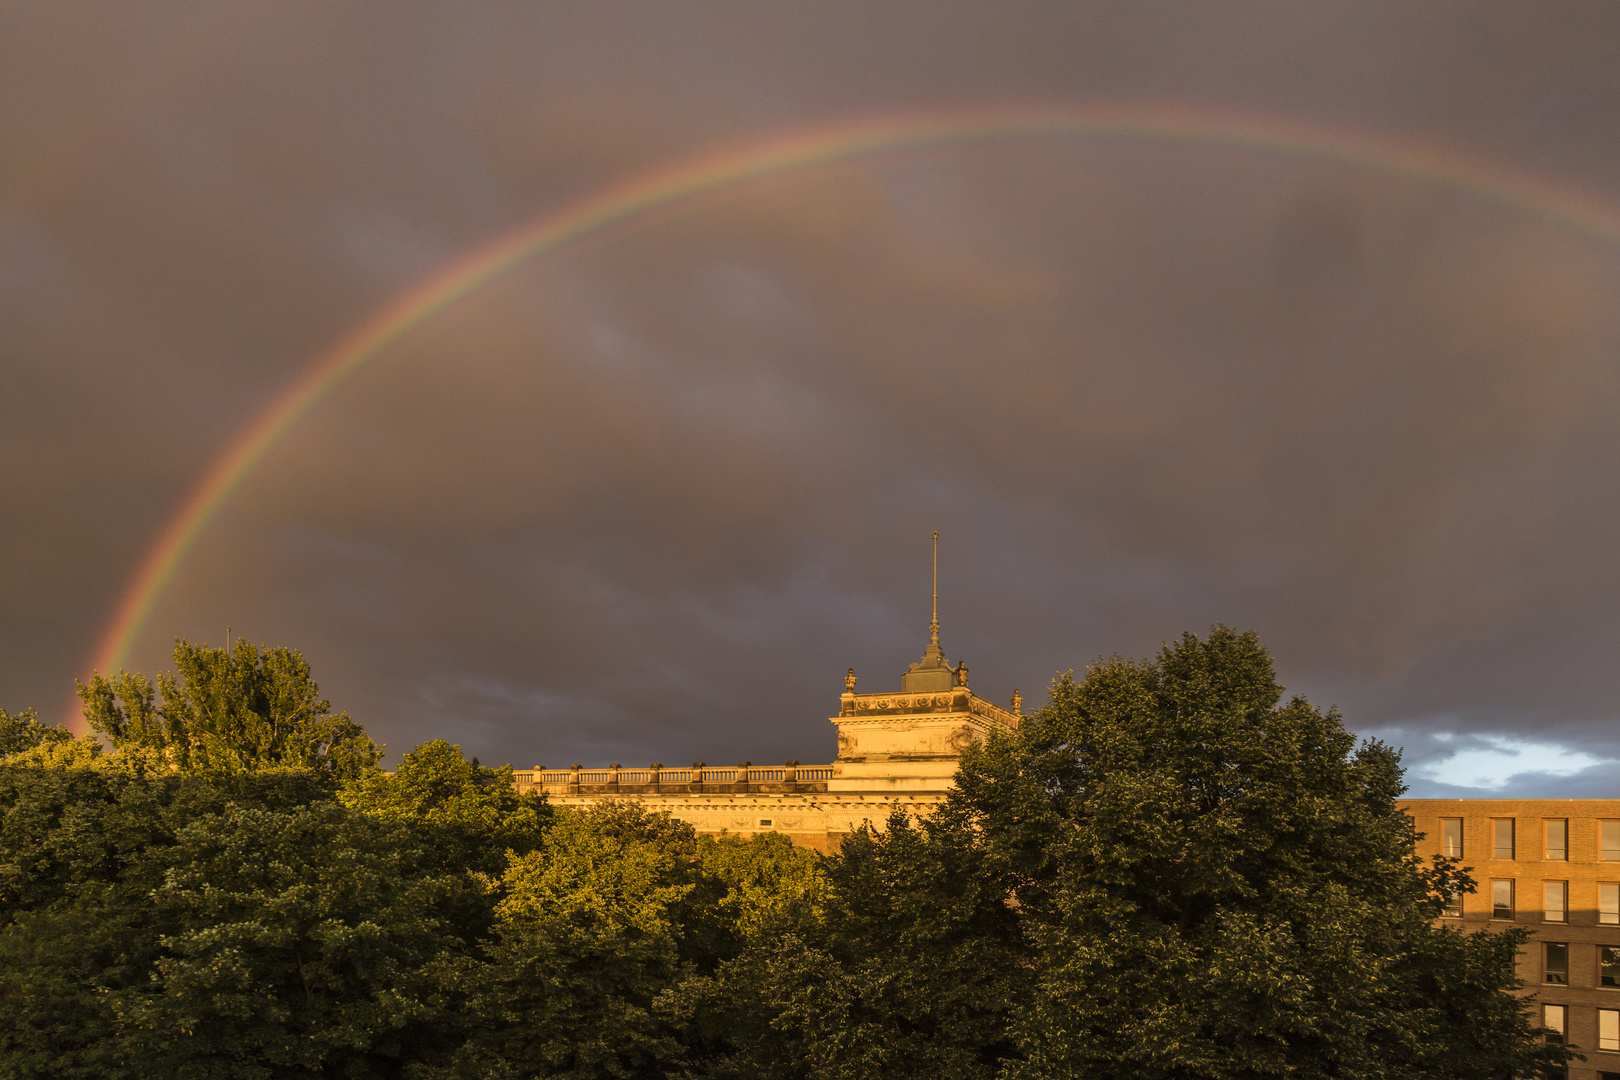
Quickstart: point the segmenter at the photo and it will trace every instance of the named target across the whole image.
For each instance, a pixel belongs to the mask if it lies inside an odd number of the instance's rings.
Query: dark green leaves
[[[1377,742],[1358,748],[1336,714],[1284,696],[1258,639],[1217,626],[1206,641],[1187,635],[1149,662],[1112,659],[1054,685],[1051,701],[1016,734],[970,750],[964,759],[954,808],[974,824],[987,857],[1010,881],[1035,981],[1028,1008],[1013,1014],[1008,1031],[1018,1050],[1003,1063],[1008,1077],[1243,1078],[1284,1075],[1454,1077],[1527,1072],[1559,1055],[1537,1045],[1513,990],[1512,945],[1468,944],[1432,924],[1455,870],[1415,864],[1410,823],[1394,802],[1402,790],[1397,754]],[[1451,989],[1437,997],[1433,980],[1447,970]],[[1485,1028],[1462,1022],[1464,1016],[1491,1017]]]
[[[1109,660],[1055,682],[1049,703],[1016,733],[969,748],[948,801],[924,822],[898,813],[824,860],[777,836],[698,838],[688,825],[624,802],[555,810],[441,740],[418,746],[391,775],[373,768],[379,748],[320,698],[302,657],[290,650],[177,648],[178,676],[95,678],[80,694],[111,755],[25,715],[0,719],[0,924],[0,1077],[410,1077],[414,1080],[647,1077],[974,1080],[1240,1080],[1302,1076],[1373,1080],[1555,1074],[1564,1051],[1536,1042],[1513,970],[1523,934],[1464,934],[1434,927],[1443,896],[1472,884],[1453,862],[1416,863],[1397,751],[1376,742],[1357,745],[1336,714],[1285,696],[1256,637],[1217,627],[1206,640],[1187,635],[1148,661]]]
[[[286,811],[232,806],[180,828],[174,845],[163,853],[164,882],[152,895],[164,933],[148,986],[130,988],[114,998],[114,1008],[134,1056],[147,1066],[178,1076],[221,1078],[376,1074],[443,1048],[449,1037],[432,971],[461,954],[461,939],[449,917],[461,894],[478,888],[467,876],[425,870],[424,852],[406,831],[323,802]]]

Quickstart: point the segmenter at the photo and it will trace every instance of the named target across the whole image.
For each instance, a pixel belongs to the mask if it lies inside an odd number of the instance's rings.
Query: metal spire
[[[930,631],[930,644],[932,650],[939,650],[939,624],[937,616],[937,587],[938,565],[938,531],[933,531],[933,574],[932,597],[932,609]]]

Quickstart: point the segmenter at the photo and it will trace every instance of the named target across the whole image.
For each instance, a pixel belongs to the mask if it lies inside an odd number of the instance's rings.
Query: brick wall
[[[1600,823],[1606,820],[1620,822],[1620,800],[1404,800],[1403,805],[1421,835],[1416,848],[1425,859],[1442,851],[1445,819],[1461,819],[1462,861],[1477,883],[1477,892],[1463,896],[1461,918],[1443,918],[1442,923],[1467,930],[1519,924],[1535,934],[1520,955],[1519,972],[1539,1024],[1546,1004],[1565,1007],[1567,1038],[1588,1060],[1571,1065],[1571,1080],[1592,1080],[1609,1073],[1620,1079],[1620,1049],[1606,1051],[1599,1048],[1600,1011],[1613,1010],[1620,1025],[1620,986],[1603,987],[1600,960],[1604,946],[1614,948],[1620,961],[1620,923],[1599,911],[1602,884],[1620,885],[1620,851],[1603,858]],[[1559,983],[1548,970],[1546,944],[1565,946],[1561,958],[1567,959],[1567,983]],[[1561,922],[1546,908],[1546,884],[1565,883],[1565,911]],[[1547,849],[1547,823],[1567,822],[1564,855]],[[1512,882],[1511,913],[1497,911],[1492,900],[1495,882]],[[1497,850],[1497,822],[1512,822],[1512,855]],[[1611,967],[1611,979],[1620,983],[1620,967]],[[1561,956],[1553,951],[1554,968]]]

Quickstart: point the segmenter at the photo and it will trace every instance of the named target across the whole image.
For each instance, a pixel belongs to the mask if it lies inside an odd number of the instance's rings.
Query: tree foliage
[[[77,739],[65,726],[44,724],[32,708],[11,716],[0,708],[0,760],[16,765],[29,764],[62,767],[87,763],[101,756],[103,747],[92,735]]]
[[[677,1050],[668,1027],[652,1010],[653,1000],[679,974],[682,958],[681,904],[695,888],[694,868],[678,844],[669,844],[667,822],[613,806],[603,810],[562,813],[547,832],[542,849],[513,856],[503,877],[490,964],[468,1002],[479,1028],[457,1059],[460,1066],[477,1064],[497,1075],[583,1078],[657,1075],[657,1064]]]
[[[705,1052],[696,1072],[825,1080],[871,1076],[1248,1080],[1266,1077],[1416,1078],[1557,1075],[1565,1049],[1541,1043],[1516,992],[1514,962],[1523,932],[1465,934],[1435,926],[1444,894],[1473,885],[1452,861],[1417,862],[1411,823],[1395,803],[1403,789],[1398,753],[1375,741],[1358,746],[1336,714],[1284,696],[1256,636],[1217,627],[1206,640],[1187,635],[1149,661],[1110,660],[1054,683],[1050,702],[1017,731],[968,749],[945,807],[919,825],[894,816],[885,831],[857,833],[827,865],[817,912],[791,907],[769,938],[709,976],[685,981],[666,1001]]]
[[[318,800],[326,788],[322,777],[307,771],[269,771],[212,780],[153,766],[151,758],[113,756],[67,765],[16,764],[17,756],[0,763],[0,1011],[9,1021],[0,1026],[0,1076],[48,1078],[147,1076],[134,1057],[134,1031],[117,1007],[131,995],[147,993],[169,933],[182,929],[167,907],[153,902],[165,885],[182,829],[195,820],[224,811],[233,801],[281,811]]]
[[[50,747],[72,741],[73,735],[64,727],[47,725],[38,719],[37,712],[30,707],[15,715],[8,714],[4,709],[0,709],[0,759],[43,747]]]
[[[551,813],[542,796],[532,793],[520,794],[514,789],[512,767],[488,768],[464,757],[460,748],[441,739],[428,742],[407,753],[396,771],[390,774],[374,770],[362,772],[339,790],[338,798],[344,806],[380,820],[398,822],[410,828],[451,861],[495,873],[501,872],[507,851],[529,851],[537,846]]]
[[[917,825],[896,811],[882,833],[864,829],[847,839],[839,856],[825,861],[814,887],[777,899],[746,948],[712,975],[691,977],[665,997],[664,1008],[686,1026],[695,1072],[720,1077],[851,1078],[872,1076],[962,1078],[992,1077],[1011,1048],[1006,1035],[1009,1011],[1024,999],[1028,975],[1018,943],[1017,922],[960,815],[941,815]]]
[[[479,888],[468,876],[434,872],[419,842],[405,830],[323,802],[284,810],[231,805],[184,825],[164,857],[164,882],[152,895],[164,933],[147,985],[130,987],[113,998],[114,1010],[133,1057],[150,1071],[199,1080],[334,1075],[385,1075],[444,1048],[456,1025],[440,1005],[434,969],[465,954],[465,944],[453,919],[462,894]]]
[[[345,712],[334,716],[311,676],[310,666],[298,650],[282,647],[258,647],[242,639],[227,651],[177,639],[173,657],[177,673],[162,673],[155,684],[143,674],[121,671],[110,678],[95,673],[88,684],[76,683],[88,725],[120,751],[142,749],[158,753],[181,771],[220,774],[242,773],[258,769],[296,767],[316,769],[339,779],[352,779],[373,768],[383,752]]]
[[[698,837],[697,855],[702,868],[723,891],[712,900],[727,929],[742,943],[754,939],[798,901],[813,901],[822,885],[821,858],[807,849],[796,847],[786,835],[772,832],[745,838],[724,835]]]
[[[32,1078],[396,1077],[423,1080],[661,1077],[982,1080],[1241,1080],[1310,1076],[1354,1080],[1557,1075],[1567,1051],[1538,1040],[1513,975],[1523,932],[1465,934],[1436,926],[1443,896],[1473,883],[1455,861],[1415,859],[1397,752],[1375,741],[1358,745],[1336,714],[1285,696],[1257,639],[1218,627],[1205,640],[1188,635],[1148,661],[1108,660],[1054,683],[1049,703],[1018,730],[967,750],[951,797],[925,821],[897,813],[824,859],[775,835],[698,837],[688,825],[623,802],[561,809],[513,790],[511,769],[485,767],[442,739],[415,748],[392,774],[376,770],[377,746],[320,698],[302,657],[290,650],[176,648],[177,676],[95,678],[81,691],[89,718],[114,748],[0,712],[0,1034],[0,1077]]]
[[[1217,627],[1204,641],[1188,634],[1145,663],[1114,658],[1054,684],[1050,703],[1011,737],[993,740],[965,755],[954,801],[1007,881],[1027,943],[1035,982],[1027,1006],[1014,1012],[1009,1032],[1019,1051],[1004,1070],[1007,1077],[1255,1077],[1288,1075],[1454,1077],[1526,1075],[1561,1062],[1562,1050],[1541,1045],[1512,990],[1518,987],[1511,960],[1524,936],[1516,932],[1467,938],[1435,924],[1445,894],[1470,883],[1445,859],[1425,867],[1413,856],[1413,826],[1395,802],[1404,789],[1397,752],[1376,741],[1357,746],[1335,711],[1320,711],[1298,696],[1287,701],[1256,635]]]

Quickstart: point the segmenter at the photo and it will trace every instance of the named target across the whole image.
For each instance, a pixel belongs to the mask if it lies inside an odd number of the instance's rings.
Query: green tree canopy
[[[582,1080],[665,1075],[662,1065],[679,1050],[673,1029],[653,1008],[655,1001],[691,963],[691,924],[703,915],[688,902],[700,882],[695,858],[696,839],[689,825],[624,804],[610,804],[585,810],[560,810],[538,850],[513,855],[501,880],[489,965],[470,975],[467,1009],[475,1030],[450,1067],[434,1076],[567,1077]]]
[[[1011,733],[968,748],[945,806],[919,825],[896,814],[883,832],[859,831],[828,864],[817,910],[790,905],[764,938],[708,976],[692,976],[664,999],[712,1076],[847,1080],[870,1076],[991,1080],[1244,1080],[1301,1076],[1372,1080],[1558,1075],[1565,1049],[1541,1043],[1519,996],[1514,963],[1524,932],[1466,934],[1436,926],[1444,894],[1472,885],[1451,860],[1418,863],[1411,823],[1395,803],[1403,788],[1398,754],[1376,741],[1358,745],[1337,714],[1285,696],[1256,637],[1218,627],[1204,640],[1188,634],[1149,661],[1108,660],[1055,682],[1049,704]]]
[[[173,657],[178,674],[162,673],[154,685],[144,674],[121,671],[110,678],[95,673],[88,684],[76,683],[88,725],[121,752],[138,748],[157,753],[181,771],[217,774],[243,773],[258,769],[296,767],[316,769],[340,781],[375,767],[383,752],[346,713],[333,715],[311,676],[309,664],[297,649],[257,646],[241,639],[229,650],[196,645],[177,639]]]
[[[321,802],[285,810],[230,805],[179,828],[173,846],[163,851],[164,877],[151,899],[165,929],[147,982],[123,988],[112,997],[120,1035],[143,1075],[230,1079],[397,1075],[407,1063],[429,1060],[451,1047],[460,1021],[444,1009],[438,970],[465,955],[465,943],[453,916],[465,909],[464,894],[482,891],[468,876],[436,870],[419,840],[403,828]]]
[[[54,746],[72,741],[73,736],[65,727],[48,725],[39,720],[37,712],[31,708],[14,715],[0,708],[0,759],[38,748]]]
[[[1026,999],[1030,965],[1002,884],[987,874],[985,855],[960,816],[937,816],[917,824],[896,810],[881,833],[865,828],[846,839],[841,854],[816,866],[814,888],[784,890],[767,906],[747,945],[710,977],[696,973],[664,996],[661,1007],[682,1029],[694,1074],[730,1080],[765,1077],[799,1080],[851,1080],[874,1076],[939,1080],[990,1080],[1011,1052],[1008,1015]]]
[[[82,688],[88,714],[117,751],[99,756],[29,715],[0,717],[0,1077],[109,1078],[339,1075],[424,1080],[646,1077],[970,1080],[1260,1080],[1271,1077],[1401,1080],[1557,1075],[1567,1051],[1538,1041],[1513,970],[1523,931],[1465,933],[1436,925],[1445,895],[1473,884],[1452,860],[1418,861],[1396,751],[1354,739],[1336,714],[1285,696],[1256,637],[1217,627],[1205,640],[1188,634],[1149,661],[1108,660],[1054,683],[1049,703],[1012,732],[967,749],[952,794],[924,821],[897,813],[824,860],[775,836],[701,838],[686,824],[624,802],[555,810],[442,740],[418,746],[392,775],[374,770],[378,748],[320,699],[301,657],[289,650],[177,649],[178,678],[120,674]]]
[[[794,845],[786,835],[769,831],[746,838],[731,836],[698,836],[698,856],[702,868],[724,891],[712,901],[725,920],[727,934],[744,943],[759,934],[797,901],[803,899],[813,901],[823,884],[820,855]]]
[[[393,774],[364,770],[341,788],[338,796],[343,805],[377,819],[403,823],[423,834],[432,844],[467,864],[496,874],[503,870],[507,850],[528,851],[537,846],[551,815],[543,796],[533,793],[519,794],[514,787],[512,767],[488,768],[464,757],[460,748],[438,738],[409,751]]]
[[[1556,1071],[1564,1050],[1541,1045],[1520,1000],[1513,962],[1524,932],[1464,936],[1436,925],[1445,894],[1470,883],[1445,859],[1425,867],[1414,857],[1412,824],[1395,802],[1404,789],[1398,753],[1376,741],[1358,745],[1335,711],[1320,711],[1298,696],[1287,701],[1256,635],[1216,627],[1206,640],[1188,634],[1149,661],[1108,660],[1055,684],[1049,704],[1011,736],[993,739],[965,754],[951,810],[971,824],[1023,927],[1034,983],[1027,1005],[1013,1012],[1009,1031],[1019,1051],[1004,1070],[1007,1077],[1236,1078],[1291,1076],[1468,1078]]]
[[[110,755],[74,763],[37,761],[37,748],[0,761],[0,1016],[0,1076],[57,1080],[159,1075],[142,1069],[131,1043],[132,1030],[115,1006],[129,995],[148,992],[165,936],[183,930],[173,905],[153,902],[165,885],[184,828],[236,804],[284,813],[319,800],[330,788],[327,778],[308,770],[268,770],[229,776],[184,775],[143,753]],[[229,867],[218,884],[229,885],[239,868]]]

